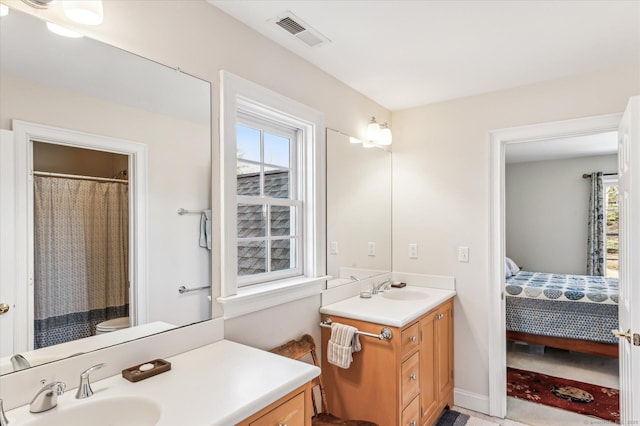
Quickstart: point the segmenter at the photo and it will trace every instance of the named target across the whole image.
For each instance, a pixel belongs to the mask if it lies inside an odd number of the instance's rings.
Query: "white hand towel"
[[[327,354],[327,358],[328,362],[341,368],[345,369],[349,368],[352,361],[353,361],[352,354],[355,351],[359,351],[361,347],[357,334],[357,328],[339,323],[333,323],[331,327],[331,337],[328,343]]]
[[[200,241],[199,243],[200,247],[204,247],[211,250],[212,244],[212,235],[211,214],[212,216],[211,210],[208,209],[203,211],[201,218],[200,233]]]

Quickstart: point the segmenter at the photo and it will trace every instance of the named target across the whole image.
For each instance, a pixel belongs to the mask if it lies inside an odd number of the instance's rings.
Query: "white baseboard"
[[[489,414],[489,399],[488,395],[483,395],[471,392],[462,389],[454,388],[454,405],[467,409],[481,413],[485,414]]]

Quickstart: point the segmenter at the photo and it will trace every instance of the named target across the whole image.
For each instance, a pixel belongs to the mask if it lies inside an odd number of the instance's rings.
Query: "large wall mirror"
[[[357,280],[368,278],[391,271],[391,152],[374,147],[367,148],[346,135],[336,131],[327,129],[327,273],[332,277],[327,284],[329,288]]]
[[[211,83],[89,38],[67,38],[50,32],[42,20],[12,9],[0,24],[0,118],[3,164],[11,166],[11,156],[20,149],[16,128],[25,123],[55,129],[56,139],[28,140],[27,156],[32,169],[24,178],[26,189],[15,183],[16,195],[2,200],[2,219],[15,215],[16,220],[28,222],[29,249],[14,255],[19,269],[24,255],[25,270],[14,271],[16,277],[24,276],[26,280],[14,280],[3,271],[0,291],[0,303],[7,303],[9,310],[0,316],[1,374],[10,372],[172,328],[211,318],[211,251],[206,246],[202,213],[211,207]],[[102,140],[111,139],[144,147],[146,164],[136,164],[126,150],[110,149],[108,144],[95,149],[75,145],[64,137],[66,131]],[[134,189],[132,167],[146,169],[144,194]],[[130,270],[143,269],[145,292],[131,296],[138,283]],[[130,216],[135,202],[144,209],[144,217]],[[139,252],[142,246],[143,260],[132,265],[131,251]],[[25,237],[17,227],[15,238],[19,247]],[[146,238],[130,230],[146,227]],[[194,291],[178,292],[181,285]],[[3,220],[3,236],[9,225]],[[98,235],[108,233],[106,243]]]

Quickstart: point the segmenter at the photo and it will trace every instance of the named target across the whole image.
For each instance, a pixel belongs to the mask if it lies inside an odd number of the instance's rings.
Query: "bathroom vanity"
[[[349,369],[342,369],[330,364],[323,357],[322,370],[329,406],[333,414],[345,418],[370,420],[382,425],[422,426],[435,424],[445,406],[453,406],[453,291],[410,287],[376,295],[371,299],[352,298],[321,308],[323,320],[329,316],[332,321],[353,326],[364,332],[378,334],[385,327],[391,330],[393,336],[389,341],[360,335],[362,350],[353,354],[353,361]],[[331,334],[331,329],[322,328],[322,344],[325,349]]]
[[[170,370],[134,383],[125,379],[119,374],[92,383],[94,395],[86,399],[75,399],[75,391],[69,390],[57,398],[57,407],[45,412],[35,414],[29,413],[29,404],[9,411],[7,415],[11,424],[35,426],[42,425],[118,424],[155,425],[256,425],[288,424],[299,426],[311,424],[310,381],[319,375],[320,369],[310,364],[300,362],[226,340],[220,341],[168,358],[172,366]]]

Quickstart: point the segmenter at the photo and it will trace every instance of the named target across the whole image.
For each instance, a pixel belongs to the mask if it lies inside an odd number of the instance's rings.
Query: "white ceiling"
[[[394,111],[436,102],[509,88],[640,61],[640,1],[582,1],[578,0],[530,1],[484,1],[386,0],[326,1],[206,0],[212,4],[389,109]],[[292,12],[329,39],[330,43],[311,48],[273,23],[273,18],[283,15],[287,10]]]
[[[210,84],[204,81],[128,52],[86,37],[80,38],[68,38],[54,34],[47,29],[44,21],[16,10],[11,10],[9,14],[1,18],[0,33],[0,71],[5,72],[44,84],[79,92],[86,95],[177,118],[208,126],[211,120],[210,105]]]
[[[618,133],[614,131],[592,135],[587,135],[554,139],[515,143],[510,143],[506,145],[505,154],[506,163],[516,163],[538,161],[556,160],[592,156],[617,154],[617,139]]]

